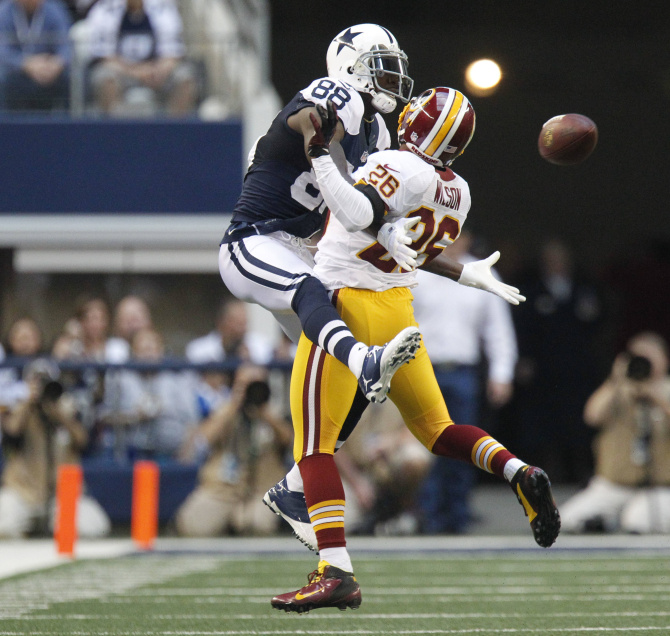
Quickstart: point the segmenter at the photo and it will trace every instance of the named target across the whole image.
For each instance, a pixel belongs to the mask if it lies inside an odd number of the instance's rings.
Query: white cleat
[[[407,327],[400,332],[390,341],[383,346],[372,346],[368,349],[358,381],[362,392],[369,401],[375,403],[381,403],[386,400],[392,378],[399,367],[414,358],[421,342],[421,335],[417,327]]]

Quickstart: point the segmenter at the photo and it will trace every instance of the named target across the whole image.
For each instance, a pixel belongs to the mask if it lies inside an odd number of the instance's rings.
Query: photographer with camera
[[[3,423],[3,449],[5,461],[0,492],[0,537],[18,538],[33,533],[47,534],[53,530],[55,485],[59,465],[79,463],[79,455],[88,442],[88,434],[77,418],[74,400],[65,392],[59,381],[60,371],[50,360],[38,358],[25,368],[24,379],[28,389],[27,397],[18,403]],[[107,535],[110,529],[110,521],[101,506],[92,498],[82,495],[77,503],[77,530],[80,537],[97,537]]]
[[[176,516],[176,527],[179,535],[196,537],[215,536],[223,534],[268,535],[277,530],[279,517],[268,514],[262,498],[268,487],[283,477],[286,469],[284,458],[293,441],[293,432],[291,424],[275,413],[272,403],[266,368],[243,364],[235,371],[230,399],[219,407],[189,436],[180,453],[181,460],[187,462],[203,462],[199,474],[199,484],[178,510]]]
[[[600,430],[594,441],[595,474],[585,489],[562,505],[561,514],[563,531],[576,533],[591,531],[621,531],[641,534],[670,532],[670,389],[668,344],[655,332],[641,332],[631,338],[625,351],[616,356],[609,378],[593,393],[585,405],[584,418],[587,424]]]

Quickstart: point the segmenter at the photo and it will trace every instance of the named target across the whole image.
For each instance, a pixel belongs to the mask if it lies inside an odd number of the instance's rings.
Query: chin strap
[[[384,114],[390,114],[396,107],[396,99],[392,96],[386,93],[380,92],[374,92],[371,102],[372,106],[378,111]]]

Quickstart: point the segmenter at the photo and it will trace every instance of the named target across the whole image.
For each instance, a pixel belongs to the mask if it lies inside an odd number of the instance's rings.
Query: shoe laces
[[[308,576],[308,584],[316,583],[322,579],[325,573],[325,568],[330,565],[328,562],[321,560],[318,565],[318,568],[312,572]]]

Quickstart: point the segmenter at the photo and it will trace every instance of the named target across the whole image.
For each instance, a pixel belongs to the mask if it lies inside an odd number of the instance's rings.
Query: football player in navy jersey
[[[328,76],[316,80],[303,90],[278,114],[265,135],[258,140],[250,155],[250,165],[228,229],[222,241],[219,257],[220,274],[228,289],[238,298],[261,305],[271,311],[291,339],[297,343],[301,332],[348,367],[357,378],[364,395],[370,401],[384,402],[393,372],[412,357],[419,345],[420,335],[415,327],[405,329],[385,345],[370,347],[356,340],[338,314],[325,288],[312,273],[314,262],[309,246],[322,227],[327,209],[315,178],[307,148],[316,131],[309,116],[327,112],[323,107],[330,100],[337,108],[337,118],[323,124],[323,132],[329,134],[333,158],[344,175],[363,165],[369,153],[390,147],[390,136],[380,113],[392,113],[398,101],[409,101],[413,83],[407,72],[407,58],[392,34],[384,28],[373,24],[361,24],[342,31],[331,43],[327,52]],[[384,227],[379,236],[397,260],[411,266],[413,251],[408,249],[404,223]],[[374,237],[383,225],[383,209],[372,224]]]

